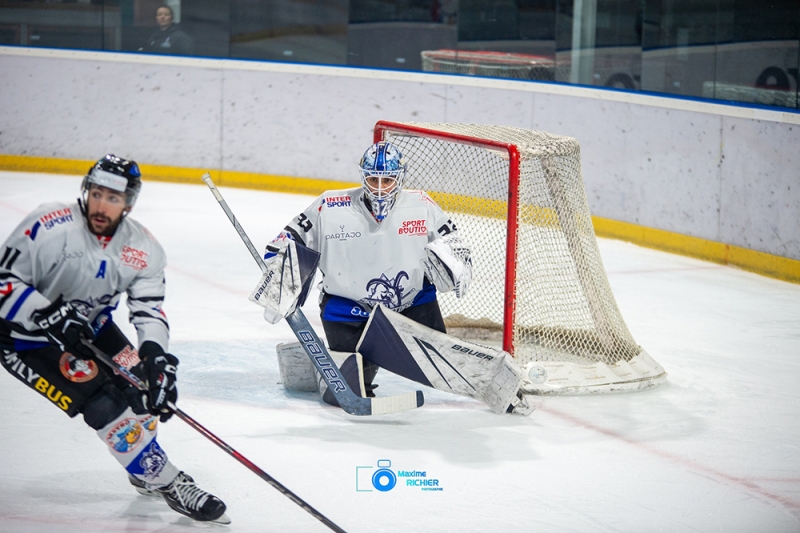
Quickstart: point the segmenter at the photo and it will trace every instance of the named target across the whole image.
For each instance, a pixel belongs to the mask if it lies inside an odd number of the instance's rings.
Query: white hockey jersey
[[[424,246],[440,236],[456,231],[454,224],[425,191],[403,190],[397,195],[394,207],[379,225],[365,203],[363,188],[326,191],[286,227],[296,240],[321,253],[320,270],[323,275],[321,290],[325,293],[355,301],[369,310],[379,303],[398,312],[412,305],[414,298],[423,290],[424,274],[422,261],[426,256]]]
[[[89,317],[97,330],[110,317],[111,311],[117,307],[122,293],[126,292],[131,321],[137,329],[139,347],[146,340],[153,341],[168,350],[168,323],[162,307],[165,290],[164,271],[166,260],[162,247],[141,224],[127,217],[122,220],[113,237],[98,237],[89,231],[78,204],[51,203],[42,205],[26,217],[0,248],[0,343],[20,349],[30,342],[46,342],[46,338],[30,319],[31,313],[50,304],[61,295]]]

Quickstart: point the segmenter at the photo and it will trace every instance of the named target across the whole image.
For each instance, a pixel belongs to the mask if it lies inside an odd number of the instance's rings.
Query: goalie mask
[[[82,202],[85,207],[88,192],[92,185],[103,187],[125,194],[126,200],[126,206],[128,210],[133,207],[141,188],[141,173],[136,162],[120,158],[112,154],[109,154],[97,161],[89,170],[82,183]]]
[[[402,190],[406,169],[400,151],[393,145],[386,141],[381,141],[369,147],[360,160],[359,166],[362,178],[362,186],[369,201],[374,216],[379,223],[387,216],[394,204],[398,193]]]

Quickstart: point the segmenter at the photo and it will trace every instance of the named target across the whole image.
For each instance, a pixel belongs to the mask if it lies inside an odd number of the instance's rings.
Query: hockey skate
[[[128,477],[130,483],[135,489],[138,493],[147,496],[160,496],[157,490],[153,490],[149,489],[145,483],[139,479],[134,476],[129,474]]]
[[[229,524],[231,519],[225,514],[226,506],[219,498],[199,488],[195,483],[192,477],[181,471],[173,482],[165,487],[149,489],[160,494],[171,508],[177,512],[195,520],[223,524]]]

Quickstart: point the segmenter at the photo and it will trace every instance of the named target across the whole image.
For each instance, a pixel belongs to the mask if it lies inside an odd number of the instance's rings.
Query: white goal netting
[[[440,303],[449,331],[455,335],[481,340],[502,339],[503,345],[529,373],[529,388],[539,393],[596,392],[649,387],[664,379],[664,370],[634,341],[617,307],[599,253],[581,175],[579,143],[575,139],[531,130],[497,126],[458,124],[406,124],[379,122],[375,132],[399,147],[408,165],[406,187],[426,190],[454,220],[463,239],[470,243],[473,251],[473,281],[470,292],[460,300],[452,293],[440,295]]]

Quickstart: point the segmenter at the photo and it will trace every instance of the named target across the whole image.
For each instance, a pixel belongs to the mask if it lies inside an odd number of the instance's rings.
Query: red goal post
[[[615,302],[599,253],[581,175],[579,143],[575,139],[527,129],[488,125],[404,123],[381,121],[374,127],[374,142],[387,139],[399,148],[408,167],[405,188],[426,190],[456,224],[473,251],[473,284],[468,294],[459,300],[452,293],[440,294],[439,301],[448,331],[455,335],[501,346],[518,360],[527,376],[526,387],[533,393],[577,393],[640,389],[656,385],[665,379],[666,373],[633,339]]]
[[[502,338],[502,348],[513,355],[514,350],[513,341],[513,333],[515,292],[517,236],[517,217],[512,215],[518,211],[518,197],[517,193],[519,182],[519,152],[514,144],[488,139],[479,139],[458,133],[439,131],[415,125],[379,121],[374,130],[374,137],[373,142],[378,142],[393,133],[398,134],[402,132],[410,135],[439,140],[444,142],[455,143],[486,149],[492,147],[506,152],[508,160],[508,196],[507,209],[508,229],[506,239],[506,250],[504,296]],[[426,191],[430,192],[435,199],[441,200],[441,195],[437,195],[435,191],[425,187]],[[407,185],[416,188],[413,183],[407,181]]]

